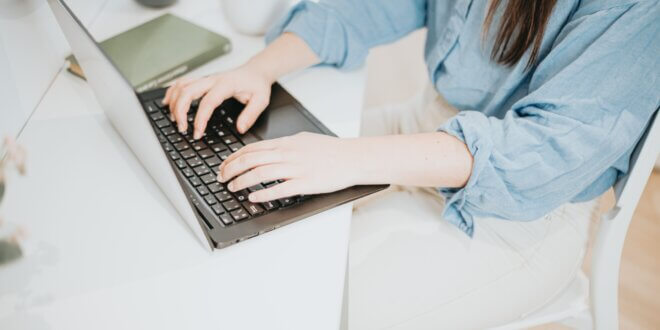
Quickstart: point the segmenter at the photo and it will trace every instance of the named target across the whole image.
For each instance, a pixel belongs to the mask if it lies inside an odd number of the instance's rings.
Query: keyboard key
[[[248,199],[249,191],[246,189],[245,189],[238,191],[234,192],[234,196],[238,199],[239,202],[247,201]]]
[[[227,150],[227,148],[225,145],[217,143],[210,146],[212,150],[216,153],[220,153]]]
[[[219,153],[218,152],[218,157],[219,156],[221,160],[225,160],[231,155],[231,151],[227,150],[225,150]]]
[[[195,152],[193,150],[189,149],[181,152],[181,156],[185,159],[188,159],[196,156]]]
[[[198,157],[194,157],[187,160],[187,161],[190,166],[190,167],[194,167],[198,166],[202,164],[202,160]]]
[[[211,193],[216,193],[220,191],[224,190],[224,188],[220,183],[216,182],[212,183],[207,185],[207,186]]]
[[[167,142],[167,141],[164,135],[159,133],[157,133],[157,137],[160,143],[162,144]]]
[[[243,146],[242,143],[238,142],[237,142],[230,145],[229,146],[229,147],[232,152],[235,152],[239,150]]]
[[[203,149],[206,149],[207,147],[203,141],[196,141],[192,143],[192,146],[194,150],[199,151]]]
[[[233,143],[237,142],[237,138],[232,135],[227,135],[223,138],[223,142],[227,145],[229,145]]]
[[[217,181],[216,178],[216,177],[213,173],[209,173],[209,174],[204,175],[200,178],[204,184],[208,185],[209,184]]]
[[[157,121],[156,120],[156,125],[158,128],[162,128],[168,126],[170,126],[170,123],[168,119],[162,119]]]
[[[269,211],[277,208],[280,206],[278,202],[276,201],[271,201],[263,203],[264,208]]]
[[[215,194],[215,196],[219,202],[224,202],[233,198],[232,197],[230,193],[228,191],[224,190]]]
[[[175,134],[177,132],[175,128],[171,126],[169,126],[162,128],[161,131],[163,134],[167,136],[168,135]]]
[[[150,102],[144,105],[147,112],[149,113],[153,113],[158,111],[159,109],[154,103]]]
[[[223,202],[223,205],[226,210],[231,211],[236,209],[240,207],[240,205],[236,200],[232,199],[225,202]]]
[[[225,225],[229,225],[229,224],[233,223],[233,219],[230,215],[229,213],[223,213],[225,214],[220,214],[219,218]]]
[[[180,157],[178,153],[174,151],[170,151],[172,152],[169,152],[169,155],[172,160],[178,160]]]
[[[278,201],[281,205],[283,207],[291,205],[295,203],[295,200],[291,197],[286,197],[288,198],[283,198],[278,200]]]
[[[219,129],[217,132],[217,136],[222,138],[230,134],[226,129]]]
[[[249,202],[249,201],[242,203],[243,207],[252,215],[258,215],[264,212],[264,208],[261,205]]]
[[[188,114],[187,119],[188,123],[193,123],[194,121],[195,115],[193,114]]]
[[[173,145],[168,142],[167,142],[163,145],[166,152],[167,150],[168,152],[174,150]]]
[[[258,184],[254,185],[248,188],[249,191],[252,192],[264,189],[264,188],[261,184]]]
[[[193,136],[193,133],[190,131],[191,132],[186,132],[184,135],[185,140],[190,143],[194,143],[196,141]],[[192,125],[190,125],[188,130],[192,130]]]
[[[153,121],[157,121],[163,119],[164,117],[162,113],[158,111],[151,114],[150,115],[150,116]]]
[[[176,164],[179,169],[182,169],[186,167],[186,162],[184,160],[180,159],[174,162],[176,163]]]
[[[164,104],[163,104],[162,100],[164,99],[156,99],[154,102],[156,106],[162,109],[164,109],[168,108],[168,106]]]
[[[204,198],[207,204],[209,205],[213,205],[217,203],[217,201],[213,195],[206,195]]]
[[[262,184],[266,187],[264,188],[269,188],[277,184],[279,182],[275,181],[271,181],[269,182],[268,182]]]
[[[212,145],[218,143],[222,142],[221,141],[220,139],[212,136],[208,136],[204,139],[207,144],[208,145]]]
[[[174,147],[177,149],[175,150],[182,151],[190,148],[190,145],[185,141],[179,141],[181,142],[174,143]]]
[[[189,178],[189,180],[194,187],[198,187],[198,186],[202,185],[202,184],[201,180],[197,177],[195,176],[193,176]]]
[[[189,178],[190,177],[194,175],[194,174],[193,170],[188,167],[187,167],[182,170],[182,171],[185,176]]]
[[[211,207],[216,215],[219,215],[224,213],[225,211],[221,205],[219,204],[215,204],[211,206]]]
[[[248,214],[242,207],[231,212],[231,214],[233,218],[235,221],[239,221],[247,219],[249,215]]]
[[[167,139],[172,143],[176,143],[182,141],[182,137],[178,134],[174,134],[167,136]]]
[[[257,137],[250,133],[246,133],[246,134],[240,136],[241,141],[245,144],[247,145],[248,144],[254,143],[260,141]]]
[[[211,158],[209,157],[213,157],[216,155],[209,149],[204,149],[200,151],[199,150],[199,154],[202,159]],[[211,165],[209,166],[214,166],[212,165]]]
[[[202,186],[197,187],[197,189],[198,193],[202,196],[208,195],[209,193],[207,187],[202,185]]]
[[[201,165],[203,166],[198,166],[193,168],[195,172],[198,176],[202,176],[207,174],[210,173],[210,169],[205,165]]]
[[[217,167],[221,162],[221,161],[218,157],[214,156],[212,157],[205,160],[205,161],[208,166],[214,168],[212,167]],[[200,154],[201,156],[201,151]]]

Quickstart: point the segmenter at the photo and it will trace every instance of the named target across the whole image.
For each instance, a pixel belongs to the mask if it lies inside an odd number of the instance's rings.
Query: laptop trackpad
[[[303,131],[317,133],[323,133],[320,129],[309,120],[297,109],[295,105],[287,104],[268,109],[262,113],[250,132],[262,139],[271,139],[295,134]]]

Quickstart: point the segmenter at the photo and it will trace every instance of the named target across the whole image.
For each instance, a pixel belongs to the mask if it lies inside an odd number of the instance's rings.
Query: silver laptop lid
[[[169,163],[133,89],[97,44],[93,38],[68,7],[62,0],[47,0],[85,75],[98,101],[112,124],[140,161],[177,209],[195,235],[205,248],[211,250],[212,246],[206,237],[194,213],[193,208],[188,201],[173,172]]]

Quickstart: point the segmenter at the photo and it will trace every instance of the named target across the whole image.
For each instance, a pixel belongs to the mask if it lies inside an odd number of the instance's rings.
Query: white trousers
[[[563,205],[544,217],[531,222],[520,222],[489,218],[475,218],[475,230],[473,239],[442,219],[443,198],[432,190],[403,187],[392,187],[356,203],[353,216],[349,252],[348,297],[348,325],[350,330],[373,329],[472,329],[504,325],[539,309],[558,295],[571,283],[581,266],[586,247],[589,225],[597,207],[596,202]],[[430,87],[413,101],[403,105],[364,111],[362,130],[363,135],[401,134],[433,131],[457,112]]]

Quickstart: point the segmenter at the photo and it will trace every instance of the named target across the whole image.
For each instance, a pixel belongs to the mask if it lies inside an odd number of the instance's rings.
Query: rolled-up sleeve
[[[511,220],[525,221],[539,218],[566,202],[590,199],[601,194],[612,185],[620,174],[628,170],[630,156],[649,119],[660,103],[660,11],[656,1],[647,1],[586,14],[567,24],[565,30],[531,74],[529,82],[529,94],[516,102],[503,118],[488,117],[478,111],[463,111],[449,121],[440,129],[464,141],[474,157],[472,173],[466,185],[459,189],[438,189],[447,199],[443,216],[472,236],[475,217],[494,217]]]
[[[389,42],[395,40],[424,25],[426,17],[426,0],[392,0],[380,1],[358,0],[336,0],[315,2],[303,1],[294,6],[283,19],[270,29],[266,36],[266,41],[270,42],[284,32],[291,32],[302,38],[317,55],[323,64],[331,65],[344,69],[350,69],[360,66],[364,61],[370,47]]]

